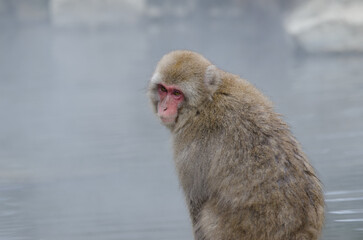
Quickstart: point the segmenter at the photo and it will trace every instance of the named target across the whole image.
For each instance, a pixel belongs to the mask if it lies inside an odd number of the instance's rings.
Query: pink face
[[[171,124],[175,122],[178,114],[178,108],[180,105],[184,100],[184,96],[181,90],[180,90],[175,86],[170,86],[163,84],[158,84],[158,90],[157,90],[159,95],[160,101],[158,104],[158,115],[164,124]]]

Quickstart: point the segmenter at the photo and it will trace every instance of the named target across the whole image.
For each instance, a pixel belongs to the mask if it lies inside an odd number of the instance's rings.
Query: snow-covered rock
[[[363,52],[363,1],[357,0],[313,0],[299,7],[287,17],[285,23],[286,31],[293,36],[297,45],[308,52],[334,52],[338,53],[343,52]]]

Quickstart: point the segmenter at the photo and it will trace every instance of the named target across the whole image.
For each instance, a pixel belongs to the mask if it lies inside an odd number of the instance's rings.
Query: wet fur
[[[158,98],[154,87],[161,82],[180,86],[185,95],[186,101],[180,108],[178,118],[175,124],[167,126],[173,134],[174,158],[180,182],[183,188],[193,224],[195,239],[202,240],[233,240],[237,239],[252,240],[313,240],[319,237],[324,222],[324,202],[321,185],[299,144],[291,134],[289,128],[273,109],[271,102],[266,98],[251,84],[235,75],[219,70],[201,55],[188,51],[175,51],[164,56],[159,63],[154,74],[158,79],[151,81],[149,87],[149,96],[153,105],[157,106]]]

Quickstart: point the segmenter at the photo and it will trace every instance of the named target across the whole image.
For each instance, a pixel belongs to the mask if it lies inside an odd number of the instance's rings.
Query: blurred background
[[[363,2],[358,0],[187,0],[183,1],[147,0],[0,0],[0,240],[43,240],[180,239],[192,239],[191,224],[174,168],[169,133],[152,114],[145,92],[147,84],[158,60],[167,52],[177,49],[190,49],[202,54],[222,69],[239,75],[247,79],[272,99],[278,112],[282,113],[309,157],[323,183],[326,197],[326,223],[322,240],[363,239]]]

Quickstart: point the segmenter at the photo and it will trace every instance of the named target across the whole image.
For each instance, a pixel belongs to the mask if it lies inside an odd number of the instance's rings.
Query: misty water
[[[17,21],[10,17],[2,17],[0,24],[0,240],[21,240],[158,239],[192,239],[191,224],[174,168],[169,133],[159,123],[151,111],[145,92],[147,83],[157,62],[163,54],[175,49],[190,49],[201,53],[219,67],[247,79],[272,99],[278,112],[282,113],[316,169],[323,183],[326,197],[326,221],[323,236],[326,240],[363,239],[363,56],[358,54],[324,55],[307,55],[299,52],[282,27],[283,14],[279,8],[251,2],[236,10],[233,6],[223,6],[221,14],[214,14],[197,7],[191,15],[180,17],[164,14],[155,18],[142,16],[136,22],[106,26],[68,28],[56,27],[49,21],[26,23]]]

